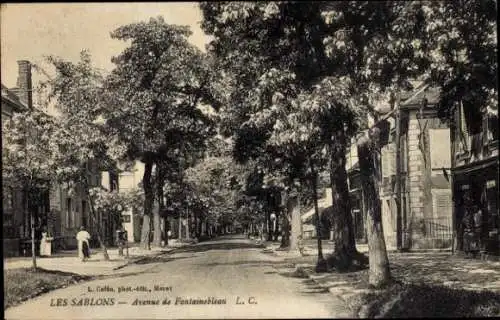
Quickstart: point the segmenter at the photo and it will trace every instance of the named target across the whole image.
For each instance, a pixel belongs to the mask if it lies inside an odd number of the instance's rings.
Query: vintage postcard
[[[258,319],[414,317],[500,317],[500,218],[498,204],[498,111],[497,2],[492,0],[460,1],[338,1],[51,3],[1,3],[1,17],[3,290],[5,319]]]

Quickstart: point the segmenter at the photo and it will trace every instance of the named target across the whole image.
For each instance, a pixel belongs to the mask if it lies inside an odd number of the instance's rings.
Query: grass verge
[[[376,290],[372,292],[363,294],[355,298],[356,302],[348,304],[353,306],[353,311],[355,315],[361,318],[379,318],[436,317],[485,317],[500,316],[500,294],[490,291],[476,291],[450,288],[439,285],[417,284],[410,284],[396,283],[383,290]]]
[[[30,268],[22,268],[16,269],[4,270],[4,309],[14,306],[22,302],[47,292],[83,281],[90,280],[92,277],[57,271],[47,270],[39,268],[35,271]]]

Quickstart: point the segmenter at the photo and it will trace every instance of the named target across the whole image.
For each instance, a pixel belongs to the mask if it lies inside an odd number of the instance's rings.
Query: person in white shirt
[[[83,261],[85,261],[85,259],[90,258],[90,252],[89,241],[91,237],[89,233],[87,232],[83,226],[81,226],[79,231],[76,236],[76,238],[78,242],[78,257]]]

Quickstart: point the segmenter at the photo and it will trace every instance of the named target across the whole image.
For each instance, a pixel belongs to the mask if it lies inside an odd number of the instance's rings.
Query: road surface
[[[316,318],[349,317],[347,311],[341,302],[331,294],[314,286],[310,280],[291,277],[284,272],[286,266],[281,258],[263,252],[261,248],[246,239],[233,236],[178,249],[175,253],[168,254],[127,267],[126,272],[118,276],[83,283],[48,293],[5,311],[5,319],[163,319],[210,318],[214,319],[229,318]]]

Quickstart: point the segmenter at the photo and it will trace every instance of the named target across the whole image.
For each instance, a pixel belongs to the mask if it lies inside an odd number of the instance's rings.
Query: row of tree
[[[153,215],[154,200],[158,202],[160,210],[164,208],[164,192],[173,189],[165,187],[167,180],[178,182],[184,169],[193,164],[203,151],[206,138],[210,136],[213,128],[211,121],[199,107],[204,101],[211,101],[214,90],[207,89],[213,84],[208,58],[186,40],[190,33],[187,27],[168,25],[161,18],[120,27],[111,34],[112,38],[131,42],[130,46],[112,60],[116,67],[105,77],[93,66],[88,52],[82,52],[80,61],[73,63],[57,57],[49,56],[47,60],[55,71],[55,75],[42,83],[39,89],[47,92],[48,99],[39,104],[54,104],[59,113],[58,117],[52,117],[37,109],[16,115],[7,124],[3,133],[3,179],[20,184],[27,195],[36,194],[35,190],[50,190],[52,185],[67,184],[69,189],[82,187],[90,203],[91,223],[95,226],[100,243],[107,257],[96,210],[119,212],[143,197],[144,216],[142,243],[149,247],[150,219]],[[90,177],[96,173],[89,169],[96,164],[98,170],[116,171],[119,165],[132,163],[137,160],[144,162],[143,195],[136,193],[125,199],[115,192],[107,195],[90,183]],[[160,245],[160,234],[159,209],[154,212],[155,237],[154,243]],[[33,256],[35,268],[35,238],[32,234]],[[26,208],[29,202],[37,199],[27,199]]]
[[[102,167],[115,168],[119,162],[142,161],[145,165],[142,187],[144,195],[141,242],[145,248],[150,246],[151,219],[154,231],[153,245],[161,245],[160,213],[192,209],[196,220],[214,223],[239,221],[247,224],[269,222],[271,211],[279,211],[276,199],[299,188],[306,201],[312,201],[319,229],[318,180],[323,171],[329,171],[333,202],[329,214],[334,230],[335,254],[325,260],[318,240],[318,272],[330,269],[344,270],[366,263],[366,257],[356,251],[348,194],[345,153],[350,140],[365,129],[367,116],[379,117],[375,106],[386,98],[394,106],[399,92],[411,89],[411,80],[419,79],[441,89],[440,109],[445,118],[457,101],[465,100],[470,109],[496,102],[496,5],[495,1],[417,2],[383,1],[377,2],[351,1],[319,2],[213,2],[199,3],[203,14],[202,29],[213,38],[205,54],[187,41],[191,33],[187,27],[167,24],[162,18],[123,26],[111,33],[111,38],[126,41],[128,45],[118,56],[112,58],[114,69],[105,77],[92,66],[90,57],[85,51],[77,64],[49,56],[57,76],[44,83],[62,115],[56,122],[36,111],[11,125],[12,144],[20,147],[9,153],[12,175],[17,174],[27,181],[60,181],[87,184],[88,162],[97,161]],[[378,287],[390,281],[389,264],[384,244],[378,189],[377,159],[380,147],[377,142],[378,130],[370,130],[358,143],[361,170],[368,197],[368,209],[370,283]],[[27,123],[25,129],[38,128],[36,148],[42,151],[32,159],[21,161],[15,157],[23,157],[21,123]],[[288,213],[280,215],[285,226],[290,224]]]
[[[380,117],[375,105],[385,99],[395,108],[399,92],[412,89],[411,80],[421,80],[441,90],[439,107],[444,119],[459,101],[466,101],[469,108],[479,108],[489,104],[496,105],[497,89],[496,30],[496,1],[436,1],[430,2],[370,1],[301,2],[281,1],[277,2],[208,2],[199,4],[203,14],[202,29],[214,38],[208,47],[223,75],[226,93],[222,111],[224,132],[235,139],[234,158],[243,162],[252,158],[275,185],[285,189],[293,187],[292,180],[298,179],[313,190],[317,221],[319,221],[316,191],[319,172],[328,167],[333,197],[333,206],[330,212],[334,228],[335,255],[327,261],[323,259],[319,240],[317,271],[324,271],[332,265],[339,270],[367,261],[356,250],[350,212],[345,165],[346,148],[352,138],[366,128],[366,116]],[[359,161],[367,198],[370,283],[376,287],[390,281],[389,264],[385,248],[378,191],[378,178],[377,160],[380,150],[378,139],[380,132],[375,128],[366,133],[358,142]]]

